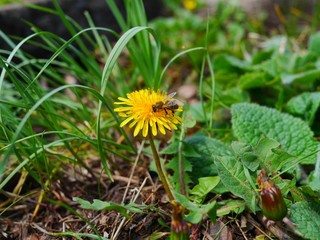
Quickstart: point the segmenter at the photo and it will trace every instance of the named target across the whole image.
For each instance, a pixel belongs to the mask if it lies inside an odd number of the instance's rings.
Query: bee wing
[[[170,101],[169,101],[165,104],[170,107],[171,106],[178,105],[178,101],[175,99]]]
[[[168,99],[173,98],[176,94],[176,92],[171,92],[173,93],[168,94],[166,98]]]

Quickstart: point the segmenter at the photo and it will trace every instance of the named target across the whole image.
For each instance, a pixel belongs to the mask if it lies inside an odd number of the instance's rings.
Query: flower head
[[[271,181],[268,176],[265,169],[262,169],[258,176],[257,181],[258,184],[260,189],[259,190],[261,198],[261,208],[263,213],[266,218],[270,220],[279,221],[283,219],[287,214],[287,208],[283,198],[280,190],[278,186]]]
[[[126,118],[120,125],[120,128],[129,123],[129,128],[133,128],[135,126],[134,132],[134,136],[138,135],[141,129],[143,137],[148,136],[149,128],[154,136],[156,136],[159,130],[162,134],[166,134],[166,130],[178,129],[176,125],[182,123],[182,119],[174,113],[178,112],[182,112],[182,107],[178,106],[173,98],[172,93],[168,96],[166,92],[160,90],[156,91],[148,89],[142,89],[144,90],[135,91],[127,94],[127,98],[119,97],[120,102],[116,102],[113,104],[120,105],[125,105],[115,108],[115,112],[118,112],[119,116]]]
[[[195,0],[183,0],[183,3],[182,1],[184,8],[185,8],[191,11],[195,9],[197,6],[197,1]]]

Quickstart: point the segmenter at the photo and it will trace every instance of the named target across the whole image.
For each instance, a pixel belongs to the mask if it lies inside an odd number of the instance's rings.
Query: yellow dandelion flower
[[[183,3],[182,1],[184,8],[185,8],[191,11],[195,9],[197,6],[197,1],[195,0],[183,0]]]
[[[129,124],[129,128],[133,128],[135,125],[134,133],[136,137],[141,130],[144,137],[148,136],[149,128],[154,136],[156,136],[159,130],[161,134],[166,134],[166,130],[178,129],[176,125],[182,123],[182,118],[175,114],[175,112],[181,112],[183,108],[179,107],[173,98],[173,94],[167,95],[167,93],[159,90],[155,91],[148,89],[142,89],[144,90],[135,91],[127,94],[127,98],[119,97],[120,102],[116,102],[113,104],[120,105],[125,105],[114,109],[120,116],[126,118],[120,125],[120,127]]]

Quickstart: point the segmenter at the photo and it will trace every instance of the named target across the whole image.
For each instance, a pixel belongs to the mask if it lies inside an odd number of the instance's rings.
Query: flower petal
[[[120,125],[120,127],[123,127],[124,126],[134,118],[132,116],[128,118],[123,121]]]
[[[157,126],[155,122],[152,127],[152,133],[155,137],[157,134]]]
[[[148,133],[149,126],[148,122],[145,122],[144,126],[143,127],[142,133],[143,137],[146,137]]]

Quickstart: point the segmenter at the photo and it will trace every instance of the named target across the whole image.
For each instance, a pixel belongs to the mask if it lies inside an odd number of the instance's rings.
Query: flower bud
[[[263,169],[259,174],[257,180],[257,182],[259,186],[259,191],[261,198],[261,205],[262,211],[265,217],[270,220],[279,221],[283,219],[287,214],[287,207],[285,203],[280,190],[278,186],[273,183],[269,178],[267,174],[265,169]]]
[[[172,201],[172,207],[173,207],[171,227],[170,240],[188,240],[189,238],[189,228],[188,223],[183,220],[183,215],[184,207],[179,204],[179,203]]]

